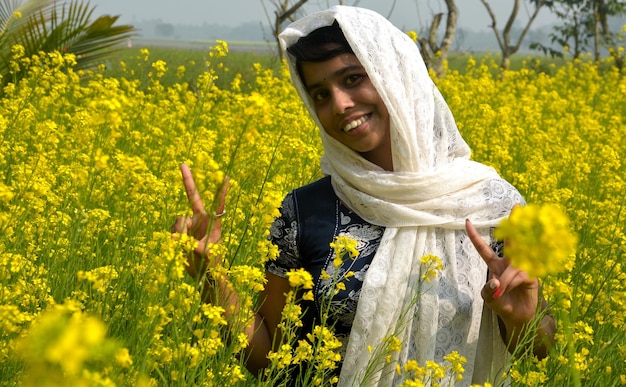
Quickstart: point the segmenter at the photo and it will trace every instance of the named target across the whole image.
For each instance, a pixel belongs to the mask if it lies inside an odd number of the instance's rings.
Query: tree
[[[95,7],[90,7],[88,2],[78,1],[32,0],[0,0],[0,77],[0,86],[6,85],[11,80],[15,81],[24,76],[23,72],[11,73],[12,48],[16,45],[21,45],[24,49],[24,56],[29,57],[40,52],[51,52],[56,51],[75,54],[77,63],[76,68],[87,68],[93,66],[109,55],[117,44],[126,40],[135,34],[135,29],[128,25],[113,26],[120,16],[101,16],[90,22]]]
[[[596,63],[600,58],[600,47],[605,46],[610,48],[616,45],[616,34],[612,32],[608,21],[610,16],[618,16],[626,14],[626,3],[622,0],[560,0],[547,2],[547,5],[563,23],[552,28],[554,32],[549,35],[551,43],[560,45],[561,49],[557,50],[538,43],[531,44],[531,48],[540,50],[552,56],[563,57],[563,52],[569,52],[573,58],[578,58],[582,53],[593,50]],[[614,57],[619,68],[623,67],[623,63],[617,61],[618,57]]]
[[[272,32],[274,38],[278,43],[278,37],[283,28],[283,24],[287,21],[294,21],[296,12],[309,0],[300,0],[290,6],[290,0],[272,0],[271,2],[275,9],[273,15],[274,17],[273,22],[267,11],[265,8],[265,3],[262,2],[269,22],[273,25]],[[278,51],[280,56],[282,57],[282,52],[279,46]]]
[[[283,28],[285,23],[294,21],[296,19],[298,11],[306,4],[308,0],[299,0],[291,5],[292,1],[288,0],[270,0],[270,3],[274,6],[273,21],[265,7],[265,3],[261,0],[265,10],[265,12],[269,22],[272,26],[272,34],[277,43],[278,41],[278,37]],[[394,0],[391,5],[389,16],[396,6],[396,0]],[[338,0],[336,4],[345,5],[345,0]],[[359,2],[359,0],[354,0],[352,5],[356,6]],[[279,53],[282,58],[282,53],[279,48]],[[449,1],[454,2],[454,0],[450,0]]]
[[[513,44],[511,42],[511,31],[518,15],[521,2],[521,0],[514,0],[513,8],[505,26],[501,34],[498,29],[496,16],[487,0],[481,0],[487,11],[491,19],[492,23],[490,27],[493,29],[502,55],[501,68],[508,69],[511,56],[518,51],[533,22],[538,14],[540,9],[544,6],[546,0],[532,0],[530,1],[536,5],[526,25],[523,29],[518,38],[517,43]]]
[[[418,41],[424,61],[429,68],[433,69],[438,76],[443,75],[444,69],[443,65],[447,58],[450,49],[455,39],[458,16],[458,8],[456,7],[455,0],[445,0],[446,6],[448,11],[447,14],[445,31],[441,43],[437,43],[437,36],[439,27],[444,14],[442,13],[435,14],[427,36],[418,38]]]
[[[155,32],[157,36],[164,37],[170,37],[174,35],[175,31],[175,29],[173,25],[169,23],[158,22],[155,26]]]

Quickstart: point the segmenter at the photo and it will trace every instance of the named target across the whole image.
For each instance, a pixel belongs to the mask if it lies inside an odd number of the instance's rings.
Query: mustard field
[[[73,69],[74,58],[51,53],[24,59],[18,46],[13,50],[15,70],[28,69],[26,78],[8,85],[0,94],[0,386],[231,386],[276,386],[286,381],[286,371],[305,362],[312,364],[305,385],[326,384],[322,373],[337,364],[337,346],[331,332],[321,327],[302,342],[286,343],[270,356],[272,366],[259,381],[246,372],[243,354],[248,342],[242,333],[251,316],[244,311],[227,320],[223,308],[201,302],[194,280],[185,274],[186,255],[193,247],[193,240],[170,237],[170,226],[177,216],[190,214],[179,171],[180,163],[189,163],[208,207],[226,174],[231,177],[221,254],[224,262],[211,275],[226,277],[252,309],[263,284],[263,263],[278,253],[265,237],[285,193],[321,176],[318,163],[322,151],[316,128],[290,84],[286,73],[254,65],[252,81],[228,72],[227,46],[220,42],[207,55],[206,69],[192,83],[185,80],[185,66],[173,67],[142,49],[139,67],[123,64],[124,73],[111,79],[101,68],[86,72]],[[579,240],[576,251],[558,273],[542,278],[542,287],[558,326],[557,343],[548,357],[540,361],[530,356],[513,356],[508,375],[513,386],[626,386],[626,75],[609,66],[599,67],[582,59],[539,73],[533,63],[519,70],[500,72],[492,62],[469,59],[465,68],[435,81],[450,105],[463,136],[473,149],[473,158],[494,167],[523,193],[528,203],[556,205],[563,210]],[[397,372],[406,374],[404,386],[448,385],[454,382],[441,377],[444,364],[397,364]],[[294,306],[284,312],[285,326],[296,327],[300,311]],[[462,377],[462,359],[449,355],[450,366]],[[217,86],[217,80],[227,74],[233,79],[228,86]],[[165,76],[181,79],[168,87],[161,81]]]

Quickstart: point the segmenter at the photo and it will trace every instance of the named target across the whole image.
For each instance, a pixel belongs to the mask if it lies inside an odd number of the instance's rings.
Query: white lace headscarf
[[[494,314],[484,309],[480,291],[486,280],[487,269],[463,231],[466,217],[471,219],[485,239],[489,239],[489,228],[495,226],[522,197],[490,167],[469,160],[471,151],[460,135],[450,110],[431,79],[416,45],[410,38],[380,15],[367,9],[344,6],[336,6],[303,18],[289,25],[279,37],[283,51],[314,30],[337,21],[355,54],[382,98],[390,114],[393,172],[383,170],[320,130],[325,153],[322,159],[323,173],[331,175],[334,189],[340,199],[368,222],[386,227],[380,246],[366,274],[340,375],[340,385],[390,385],[398,382],[394,364],[402,365],[409,359],[417,360],[422,367],[427,359],[442,362],[443,356],[455,350],[467,358],[464,377],[457,385],[468,385],[473,381],[493,380],[501,370],[507,353],[498,335]],[[430,284],[420,280],[422,267],[421,257],[431,254],[440,257],[445,268]],[[294,57],[287,55],[292,81],[316,122],[322,128],[311,100],[299,78]],[[403,341],[402,350],[391,352],[391,359],[378,355],[376,348],[391,334]],[[422,294],[415,303],[415,294]]]

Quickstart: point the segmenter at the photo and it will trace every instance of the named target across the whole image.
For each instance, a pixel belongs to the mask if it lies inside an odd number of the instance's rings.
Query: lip
[[[340,131],[344,133],[349,134],[357,130],[364,124],[368,122],[371,118],[371,113],[369,114],[355,115],[348,118],[342,121],[340,127]],[[349,130],[345,130],[346,126],[350,125],[352,123],[360,121],[361,120],[363,121],[358,124],[358,125],[354,127]]]

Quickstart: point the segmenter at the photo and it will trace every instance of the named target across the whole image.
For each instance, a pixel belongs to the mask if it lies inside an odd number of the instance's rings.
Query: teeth
[[[348,132],[353,129],[367,121],[367,116],[364,116],[359,119],[353,121],[346,125],[343,129],[346,132]]]

